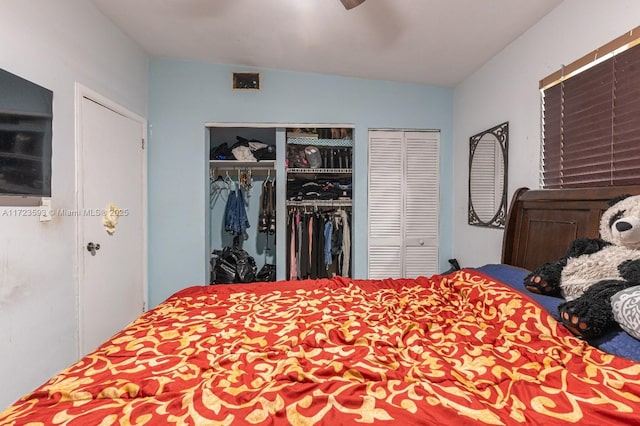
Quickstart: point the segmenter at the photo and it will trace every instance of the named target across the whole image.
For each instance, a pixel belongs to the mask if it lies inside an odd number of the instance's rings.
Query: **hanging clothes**
[[[324,234],[326,220],[326,216],[317,212],[315,213],[314,239],[314,245],[312,250],[313,254],[315,275],[319,278],[328,278],[327,270],[325,264],[324,254],[325,248],[325,232]]]
[[[235,236],[241,236],[245,234],[246,229],[250,228],[250,223],[247,216],[242,191],[234,187],[234,188],[229,194],[225,210],[224,223],[225,231]]]
[[[341,275],[342,262],[343,234],[343,229],[341,225],[341,221],[338,217],[334,217],[334,231],[332,235],[331,246],[331,252],[332,256],[336,261],[335,270],[337,275]]]
[[[270,234],[275,234],[276,226],[275,201],[275,182],[269,177],[262,183],[262,188],[258,228],[258,232]]]
[[[349,276],[350,268],[350,244],[351,246],[349,219],[345,210],[339,210],[340,217],[342,221],[342,242],[341,246],[342,252],[342,271],[341,271],[344,276]]]
[[[325,220],[324,239],[324,262],[325,270],[328,270],[329,266],[333,263],[332,261],[331,248],[331,244],[333,229],[333,220]]]
[[[309,265],[310,245],[309,222],[309,218],[308,214],[302,214],[301,217],[301,230],[300,228],[301,235],[300,264],[300,271],[299,276],[303,278],[309,278]]]
[[[269,178],[269,195],[268,193],[269,198],[267,207],[269,220],[268,223],[268,233],[272,235],[276,233],[276,200],[275,181]]]
[[[345,255],[345,251],[350,252],[350,214],[343,210],[330,210],[309,212],[301,209],[294,208],[289,210],[287,219],[289,235],[287,242],[287,278],[291,280],[327,278],[335,275],[350,276],[350,254]]]
[[[292,215],[289,215],[289,231],[290,233],[289,244],[288,271],[289,279],[294,280],[298,278],[297,270],[296,247],[296,234],[297,232],[296,217]]]

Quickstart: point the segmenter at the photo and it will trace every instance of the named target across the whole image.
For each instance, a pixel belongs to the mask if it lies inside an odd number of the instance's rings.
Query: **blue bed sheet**
[[[551,314],[554,318],[559,319],[557,306],[565,299],[536,294],[529,291],[524,287],[524,277],[531,271],[521,268],[503,264],[489,264],[475,269],[498,280],[525,294],[536,301]],[[640,362],[640,341],[634,338],[624,331],[620,329],[615,329],[597,339],[591,340],[589,343],[599,348],[603,351]]]

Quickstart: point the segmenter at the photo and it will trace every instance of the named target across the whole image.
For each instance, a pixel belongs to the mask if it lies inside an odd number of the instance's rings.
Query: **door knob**
[[[89,242],[87,245],[87,250],[92,254],[90,255],[94,256],[96,255],[96,251],[100,249],[100,244],[98,243]]]

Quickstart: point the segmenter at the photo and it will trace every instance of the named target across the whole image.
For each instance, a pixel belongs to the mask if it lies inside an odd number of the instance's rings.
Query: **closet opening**
[[[205,207],[207,260],[210,274],[210,283],[261,281],[314,278],[328,275],[353,276],[353,240],[352,215],[353,181],[352,177],[354,128],[353,124],[215,123],[206,123],[205,134],[209,175],[207,202]],[[231,255],[239,257],[251,264],[255,264],[256,276],[237,276],[223,270],[218,277],[216,267],[220,258]],[[297,265],[304,240],[306,252],[319,258],[312,263]],[[298,220],[307,224],[305,235],[291,229],[292,222]],[[322,231],[310,232],[310,224],[323,227]],[[340,235],[338,244],[334,231]],[[296,271],[293,275],[292,260]],[[312,262],[308,256],[305,261]]]
[[[209,153],[209,216],[210,284],[238,282],[276,281],[276,234],[277,226],[276,203],[276,128],[232,127],[208,127]]]

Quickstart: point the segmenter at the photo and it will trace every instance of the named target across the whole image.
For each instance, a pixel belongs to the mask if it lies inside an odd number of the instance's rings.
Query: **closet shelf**
[[[307,145],[321,146],[342,147],[353,147],[353,139],[321,139],[308,137],[304,137],[294,138],[290,137],[286,139],[288,144]]]
[[[323,173],[330,174],[352,174],[352,168],[288,168],[286,173],[309,174],[319,174]]]
[[[274,169],[275,165],[275,160],[265,160],[257,162],[253,162],[234,160],[210,160],[210,168],[220,170],[226,170],[224,169],[232,170],[240,168],[265,169]]]
[[[286,203],[287,206],[315,207],[348,207],[352,205],[352,199],[346,200],[307,200],[297,201],[287,200]]]

